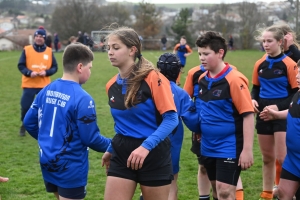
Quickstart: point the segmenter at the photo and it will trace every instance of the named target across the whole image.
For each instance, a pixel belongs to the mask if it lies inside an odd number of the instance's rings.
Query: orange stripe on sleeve
[[[106,85],[106,91],[107,95],[108,93],[109,88],[113,85],[112,84],[116,82],[116,79],[118,74],[117,74],[109,80]]]
[[[162,114],[168,111],[177,111],[175,105],[172,92],[171,89],[169,80],[164,76],[160,73],[153,70],[148,75],[145,79],[150,88],[152,93],[152,97],[156,107],[160,114]]]
[[[233,70],[225,77],[230,85],[230,92],[233,103],[240,114],[247,112],[254,112],[250,92],[248,88],[248,79],[241,73],[236,70]]]
[[[253,69],[252,78],[252,84],[258,86],[260,86],[260,83],[258,77],[258,69],[260,65],[264,60],[265,62],[266,56],[265,54],[263,57],[256,62]]]
[[[186,50],[187,48],[188,53],[192,53],[193,52],[189,45],[186,45]]]
[[[188,93],[191,98],[193,97],[194,89],[193,77],[196,72],[200,70],[199,64],[198,66],[194,67],[188,71],[188,75],[187,75],[183,89]]]
[[[177,51],[179,46],[180,46],[179,42],[178,44],[176,44],[173,50],[176,51]]]
[[[297,88],[298,86],[296,78],[297,72],[298,74],[298,69],[297,64],[289,57],[287,57],[283,59],[284,64],[285,63],[287,70],[287,75],[288,81],[292,89],[293,88]]]

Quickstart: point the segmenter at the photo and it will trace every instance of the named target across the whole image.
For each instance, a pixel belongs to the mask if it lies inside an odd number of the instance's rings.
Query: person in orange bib
[[[35,97],[35,95],[39,93],[39,91],[51,82],[50,76],[57,72],[58,66],[55,58],[52,52],[52,49],[46,46],[45,42],[46,36],[46,31],[41,25],[34,34],[34,43],[31,45],[25,46],[20,57],[18,64],[18,68],[22,75],[22,81],[21,85],[23,92],[21,99],[21,118],[22,124],[20,128],[20,136],[25,136],[26,131],[23,125],[23,120],[27,111],[28,111]]]

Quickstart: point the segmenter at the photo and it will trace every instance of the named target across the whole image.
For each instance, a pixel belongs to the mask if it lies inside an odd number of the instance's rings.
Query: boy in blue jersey
[[[241,170],[245,170],[251,167],[253,163],[253,154],[252,150],[253,146],[254,124],[254,110],[252,106],[251,97],[248,88],[248,81],[245,76],[223,61],[227,51],[227,46],[225,40],[217,32],[208,31],[197,39],[196,43],[201,63],[207,71],[202,74],[199,79],[199,103],[197,108],[200,112],[201,124],[201,162],[207,170],[208,177],[211,182],[213,191],[213,198],[221,200],[226,199],[235,199],[236,187]]]
[[[193,51],[187,43],[186,38],[185,36],[181,36],[180,41],[180,43],[176,44],[173,50],[173,53],[177,55],[179,57],[181,65],[181,72],[184,73],[183,68],[185,67],[186,63],[186,58],[191,55]],[[180,73],[176,81],[177,85],[180,85]]]
[[[89,165],[88,158],[89,147],[98,152],[104,152],[110,144],[110,140],[100,135],[100,131],[97,125],[97,118],[94,99],[80,86],[89,79],[91,72],[93,57],[92,51],[86,46],[78,43],[68,45],[63,54],[63,65],[64,69],[62,78],[53,82],[40,91],[26,115],[24,121],[24,126],[31,136],[38,140],[40,156],[40,164],[47,192],[53,192],[57,199],[84,199],[86,192],[87,178]]]
[[[287,149],[287,153],[283,162],[282,167],[278,189],[278,199],[285,200],[292,199],[299,187],[300,177],[300,168],[298,162],[300,159],[299,141],[300,137],[299,125],[300,125],[299,121],[300,117],[300,94],[299,89],[291,100],[289,108],[284,110],[278,111],[274,109],[270,106],[266,106],[259,116],[263,120],[268,121],[270,120],[287,119],[286,145]],[[297,64],[298,68],[298,73],[296,77],[297,78],[298,88],[300,88],[300,60]]]

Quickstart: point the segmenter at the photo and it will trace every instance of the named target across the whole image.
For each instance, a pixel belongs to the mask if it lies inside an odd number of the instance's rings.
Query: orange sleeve
[[[249,89],[248,88],[248,79],[241,73],[236,70],[232,70],[225,78],[226,78],[230,85],[230,93],[232,100],[233,104],[238,111],[240,115],[241,114],[248,112],[254,112],[252,101]]]
[[[204,71],[206,72],[202,73],[198,79],[198,84],[200,80],[205,76],[206,76],[208,71]]]
[[[174,101],[169,80],[164,76],[160,73],[154,70],[148,74],[148,75],[145,80],[149,86],[151,90],[152,94],[152,98],[159,113],[162,114],[168,111],[173,111],[177,112]]]
[[[176,51],[177,51],[177,50],[180,45],[181,44],[176,44],[173,50]]]
[[[264,56],[256,62],[253,69],[252,78],[252,84],[258,86],[260,86],[260,83],[258,77],[258,69],[261,63],[265,60],[265,56]]]
[[[116,79],[118,74],[117,74],[109,80],[106,85],[106,92],[108,95],[108,91],[110,87],[111,87],[114,82],[116,82]]]
[[[231,64],[225,62],[226,65],[228,65],[235,70],[238,70],[237,67]]]
[[[190,97],[193,97],[194,89],[193,77],[196,71],[200,70],[199,64],[198,66],[197,66],[193,68],[188,71],[188,75],[187,75],[183,89],[188,93]]]
[[[285,63],[287,70],[287,75],[288,81],[292,89],[293,88],[298,88],[297,79],[296,81],[296,76],[298,72],[298,68],[296,63],[289,57],[287,57],[282,61]]]
[[[187,48],[188,53],[192,53],[193,52],[189,45],[186,45],[186,50]]]

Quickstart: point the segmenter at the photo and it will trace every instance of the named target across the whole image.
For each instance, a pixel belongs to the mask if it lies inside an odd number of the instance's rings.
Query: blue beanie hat
[[[34,34],[34,36],[41,35],[45,40],[46,38],[46,31],[43,27],[39,27],[39,30],[38,28]]]

